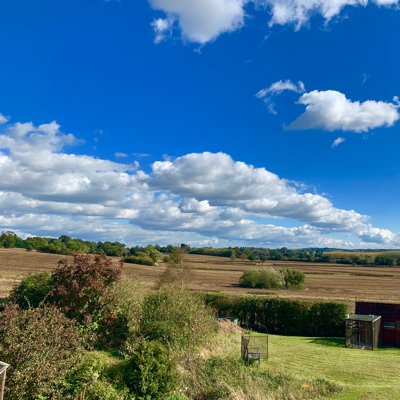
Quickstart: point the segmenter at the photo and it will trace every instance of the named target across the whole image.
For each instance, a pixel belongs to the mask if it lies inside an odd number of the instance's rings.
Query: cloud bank
[[[77,155],[67,151],[70,146],[80,143],[72,134],[63,133],[56,122],[36,126],[31,123],[4,123],[0,129],[0,210],[0,229],[14,230],[19,233],[58,236],[63,233],[92,240],[120,240],[130,244],[185,242],[197,245],[223,244],[238,244],[299,247],[310,246],[358,247],[367,246],[399,246],[399,238],[394,232],[372,226],[367,217],[354,211],[337,208],[324,196],[301,192],[288,181],[264,168],[256,168],[246,163],[233,160],[228,154],[207,152],[187,154],[172,160],[155,161],[147,174],[136,165],[100,159],[90,155]]]
[[[257,12],[263,12],[269,16],[269,26],[292,24],[297,30],[309,22],[314,15],[321,15],[327,23],[333,18],[339,15],[346,6],[366,6],[370,4],[385,7],[398,5],[400,0],[200,0],[149,0],[150,5],[156,10],[161,11],[165,16],[154,19],[152,25],[155,32],[155,42],[158,43],[165,39],[172,31],[173,26],[177,25],[184,40],[195,43],[204,44],[215,39],[221,34],[238,30],[245,24],[246,15],[251,10],[245,6],[253,3]]]

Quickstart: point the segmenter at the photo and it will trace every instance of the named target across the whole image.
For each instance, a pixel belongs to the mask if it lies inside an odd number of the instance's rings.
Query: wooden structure
[[[4,396],[5,385],[6,377],[6,372],[9,366],[9,365],[0,361],[0,400],[3,400]]]
[[[258,334],[253,333],[242,335],[241,346],[241,357],[244,362],[249,365],[255,362],[260,363],[261,359],[268,359],[268,354],[269,350],[268,345],[268,334]]]
[[[374,350],[379,346],[380,334],[381,316],[369,315],[351,314],[346,319],[346,347]]]
[[[400,304],[372,302],[356,302],[356,314],[362,314],[367,315],[372,314],[381,316],[380,333],[380,345],[391,347],[400,347]]]

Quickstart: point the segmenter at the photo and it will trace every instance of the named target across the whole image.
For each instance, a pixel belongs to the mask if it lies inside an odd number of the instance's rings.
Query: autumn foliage
[[[122,265],[114,265],[111,259],[101,256],[92,257],[87,255],[75,255],[71,264],[69,260],[63,260],[59,261],[58,267],[52,275],[53,283],[53,288],[49,294],[49,301],[60,307],[67,317],[74,319],[79,323],[89,323],[98,312],[102,297],[106,294],[109,287],[120,278],[122,271]]]

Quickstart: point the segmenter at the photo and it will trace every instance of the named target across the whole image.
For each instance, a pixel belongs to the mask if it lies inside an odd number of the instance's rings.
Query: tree
[[[17,242],[18,237],[17,236],[14,232],[8,231],[4,232],[3,231],[1,235],[0,236],[0,247],[9,248],[14,248]]]

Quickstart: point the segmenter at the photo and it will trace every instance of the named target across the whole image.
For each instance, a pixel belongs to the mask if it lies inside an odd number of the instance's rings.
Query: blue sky
[[[121,240],[129,244],[189,242],[194,245],[322,246],[343,247],[400,247],[399,199],[399,110],[400,82],[398,78],[400,9],[398,0],[353,1],[349,0],[203,0],[125,0],[115,1],[93,0],[2,0],[0,6],[0,34],[2,38],[2,60],[0,64],[0,169],[3,181],[0,185],[0,230],[11,229],[23,235],[36,234],[55,236],[65,233],[92,240]]]

